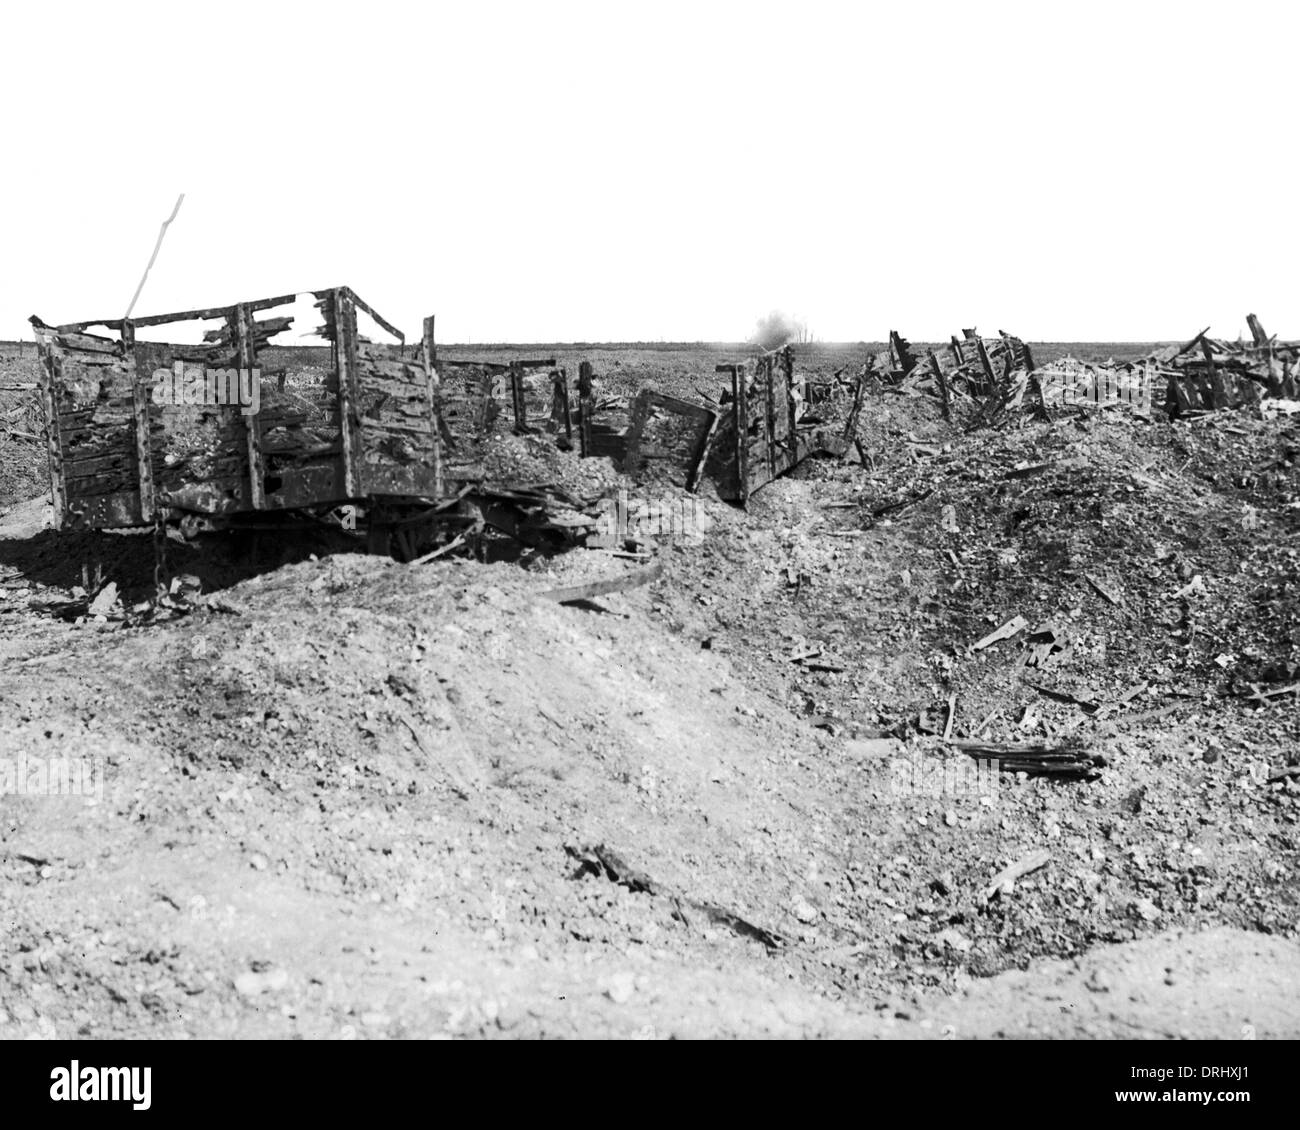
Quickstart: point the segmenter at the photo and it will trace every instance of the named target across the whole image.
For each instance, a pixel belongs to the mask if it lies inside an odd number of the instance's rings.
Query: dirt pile
[[[760,742],[746,724],[757,712],[720,659],[685,653],[636,614],[633,596],[623,612],[571,610],[536,597],[550,582],[512,568],[451,564],[413,569],[356,556],[288,567],[222,593],[221,608],[144,632],[90,624],[10,657],[3,681],[13,724],[3,740],[8,757],[101,756],[108,760],[101,804],[9,797],[5,838],[13,881],[4,892],[5,918],[18,924],[0,999],[17,1018],[30,1000],[58,1031],[143,1031],[149,1024],[210,1033],[239,1018],[249,975],[284,971],[269,996],[277,1002],[313,994],[310,968],[325,963],[336,986],[347,952],[294,955],[286,939],[309,937],[344,907],[372,907],[386,923],[420,929],[436,953],[451,934],[456,961],[541,960],[571,978],[569,946],[596,947],[602,961],[577,973],[592,998],[654,991],[663,967],[667,1010],[684,1011],[671,985],[702,946],[745,981],[781,958],[812,860],[835,857],[836,839],[789,768],[817,748],[808,730],[769,706]],[[427,996],[348,1007],[391,1017],[384,1031],[429,1033],[450,1015],[427,1011]],[[733,1009],[731,1020],[696,1015],[689,1024],[784,1031],[780,1013]],[[518,1011],[511,1024],[565,1031],[567,1010],[544,1001],[537,1015]],[[499,1013],[467,1004],[453,1027],[496,1031]],[[247,901],[271,903],[293,890],[274,922],[242,919]],[[346,1026],[349,1012],[311,1006],[313,1034]],[[259,1020],[273,1031],[294,1029],[278,1011]],[[743,996],[730,976],[717,978],[722,995]],[[124,929],[103,927],[107,902]]]
[[[863,808],[846,868],[845,919],[890,943],[899,968],[877,965],[875,975],[933,987],[1003,970],[1032,956],[1069,956],[1102,942],[1122,942],[1172,925],[1199,928],[1219,921],[1294,936],[1299,914],[1294,885],[1300,796],[1292,785],[1300,727],[1294,707],[1296,473],[1291,426],[1233,414],[1190,426],[1082,419],[961,435],[925,419],[911,429],[877,417],[867,470],[815,462],[755,496],[744,518],[717,513],[716,529],[699,553],[675,556],[658,612],[673,630],[731,656],[741,675],[814,725],[847,740],[815,766],[823,795],[863,798],[868,764],[888,765],[889,821]],[[1094,781],[1070,784],[1001,773],[994,788],[945,735],[991,745],[1078,743],[1105,764]],[[982,902],[972,894],[998,869],[1046,850],[1053,862],[1018,884],[1014,899]],[[975,646],[1018,616],[1022,622],[1000,642]],[[870,982],[872,961],[865,956],[853,973]]]

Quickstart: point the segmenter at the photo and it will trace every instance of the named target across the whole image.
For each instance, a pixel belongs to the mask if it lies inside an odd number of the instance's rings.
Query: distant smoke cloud
[[[755,331],[749,340],[766,350],[775,349],[789,342],[800,339],[805,334],[805,324],[782,311],[775,310],[758,320]]]

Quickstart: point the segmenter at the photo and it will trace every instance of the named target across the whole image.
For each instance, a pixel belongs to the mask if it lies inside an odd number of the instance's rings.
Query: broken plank
[[[1009,893],[1014,887],[1015,881],[1046,866],[1051,860],[1051,853],[1045,849],[1038,849],[1027,854],[998,873],[984,890],[981,901],[987,903],[996,896]]]
[[[1028,626],[1028,622],[1024,617],[1017,615],[973,645],[974,650],[983,650],[993,644],[1012,637],[1022,631]]]
[[[662,561],[643,569],[633,570],[619,577],[544,591],[538,594],[541,598],[560,603],[570,603],[610,594],[645,585],[659,578],[663,571]]]
[[[1096,577],[1088,573],[1084,574],[1085,579],[1094,590],[1101,596],[1112,604],[1117,605],[1121,604],[1121,598],[1115,594],[1112,590]]]

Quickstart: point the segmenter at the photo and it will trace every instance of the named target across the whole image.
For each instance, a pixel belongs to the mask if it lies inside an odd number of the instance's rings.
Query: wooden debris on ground
[[[980,651],[1000,641],[1011,638],[1028,627],[1028,621],[1022,616],[1017,615],[973,645],[973,650]]]
[[[673,890],[627,862],[620,852],[604,844],[586,846],[565,844],[565,852],[579,864],[574,879],[589,875],[602,877],[629,890],[666,898],[672,901],[678,918],[689,927],[690,923],[682,907],[689,907],[711,923],[723,926],[738,935],[758,942],[771,951],[786,945],[786,940],[774,931],[758,926],[729,910],[709,901],[697,899]]]
[[[1117,606],[1122,603],[1121,598],[1106,584],[1093,574],[1085,572],[1084,576],[1089,585],[1101,596],[1112,604]]]
[[[1062,778],[1092,779],[1106,763],[1101,755],[1091,753],[1083,743],[1067,743],[1054,746],[1043,743],[996,743],[968,740],[961,740],[948,743],[972,758],[996,761],[999,771],[1013,773],[1023,772],[1031,776],[1046,776]]]
[[[660,560],[648,567],[632,570],[618,577],[543,591],[538,594],[541,598],[560,603],[570,603],[587,600],[603,595],[607,595],[646,585],[662,576],[664,566]]]
[[[1051,853],[1045,849],[1038,849],[1030,852],[999,872],[991,881],[982,893],[980,901],[986,904],[994,898],[1009,894],[1014,890],[1014,885],[1017,880],[1046,866],[1052,859]]]

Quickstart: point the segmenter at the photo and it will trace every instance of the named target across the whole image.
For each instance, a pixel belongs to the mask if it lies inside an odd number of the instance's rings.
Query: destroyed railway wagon
[[[291,316],[259,316],[298,301],[293,294],[222,307],[137,318],[82,322],[52,327],[33,317],[42,364],[40,388],[46,420],[54,511],[57,527],[131,527],[186,513],[215,516],[261,511],[283,511],[381,496],[440,496],[442,472],[434,408],[435,374],[426,359],[403,358],[404,336],[345,286],[312,293],[331,352],[329,369],[287,376],[264,369],[261,358],[271,338],[290,327]],[[142,339],[140,331],[186,322],[216,323],[191,345]],[[366,338],[358,329],[358,312],[392,340],[392,345]]]
[[[404,537],[419,524],[493,526],[512,534],[546,526],[545,506],[556,499],[520,484],[492,491],[483,487],[485,443],[498,426],[554,433],[564,447],[572,431],[565,374],[549,361],[451,363],[440,382],[430,317],[421,344],[408,350],[404,335],[347,287],[129,320],[111,319],[51,326],[33,317],[42,365],[40,387],[45,417],[56,528],[136,527],[191,517],[210,525],[256,524],[277,512],[331,517],[338,506],[357,503],[374,551],[386,551],[391,536]],[[328,362],[268,369],[263,362],[293,351],[271,341],[295,320],[279,311],[291,304],[312,314],[329,349]],[[184,322],[203,332],[197,343],[145,340],[145,335],[175,334]]]

